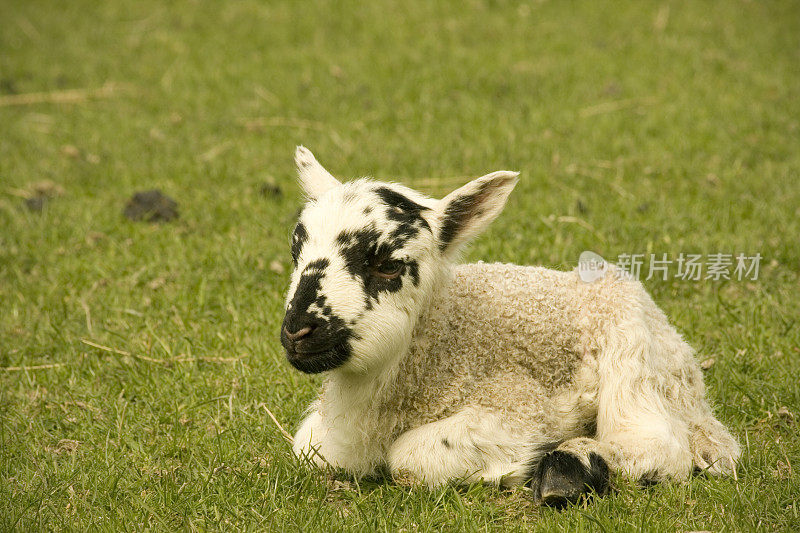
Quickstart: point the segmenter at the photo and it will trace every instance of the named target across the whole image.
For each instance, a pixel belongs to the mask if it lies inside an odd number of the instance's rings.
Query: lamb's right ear
[[[324,168],[316,159],[310,150],[302,146],[297,146],[295,153],[295,161],[298,171],[300,184],[307,197],[312,200],[317,198],[332,188],[342,184]]]
[[[441,200],[437,209],[440,224],[438,237],[440,249],[444,255],[452,255],[463,245],[486,228],[502,210],[509,195],[518,181],[519,172],[505,171],[497,171],[474,180],[454,191]]]

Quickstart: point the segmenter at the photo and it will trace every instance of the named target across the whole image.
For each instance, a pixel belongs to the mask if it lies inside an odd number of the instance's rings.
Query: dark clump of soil
[[[19,93],[15,80],[11,78],[4,77],[0,79],[0,93],[13,95]]]
[[[259,193],[262,197],[273,198],[280,198],[283,193],[282,189],[276,184],[270,181],[264,181],[259,187]]]
[[[21,191],[20,197],[22,195],[26,207],[31,211],[38,212],[42,212],[49,201],[58,197],[64,196],[65,190],[61,185],[49,180],[45,180],[34,183],[31,183],[25,190]]]
[[[132,221],[159,222],[168,222],[178,218],[177,202],[171,198],[163,194],[160,190],[155,189],[146,191],[137,192],[130,198],[125,207],[123,213],[125,217]]]
[[[24,200],[27,208],[32,211],[39,212],[43,210],[44,206],[48,199],[44,196],[32,196]]]

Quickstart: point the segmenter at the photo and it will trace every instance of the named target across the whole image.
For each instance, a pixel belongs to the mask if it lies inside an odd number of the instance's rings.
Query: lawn
[[[764,531],[800,529],[800,142],[800,4],[793,2],[394,2],[26,1],[4,0],[0,13],[0,530],[173,529],[335,530]],[[337,176],[397,180],[439,197],[474,176],[501,168],[521,170],[521,180],[502,216],[469,250],[464,260],[503,261],[572,269],[585,249],[615,260],[621,255],[761,254],[758,279],[683,280],[670,273],[643,282],[699,354],[714,410],[744,444],[738,480],[695,477],[690,482],[641,488],[617,479],[613,495],[561,512],[534,506],[524,490],[504,491],[484,486],[409,489],[383,479],[358,481],[298,466],[269,411],[292,433],[322,380],[290,369],[277,338],[290,266],[288,235],[301,202],[292,161],[294,146],[303,143]],[[132,193],[156,188],[178,201],[179,219],[161,224],[128,221],[121,212]]]

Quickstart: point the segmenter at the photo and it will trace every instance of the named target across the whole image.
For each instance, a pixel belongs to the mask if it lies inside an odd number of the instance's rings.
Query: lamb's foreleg
[[[326,456],[323,456],[322,451],[323,444],[330,430],[324,423],[318,411],[312,410],[306,418],[302,422],[293,439],[293,451],[296,456],[301,459],[307,460],[319,467],[323,467],[331,463],[329,462],[335,459],[333,449],[326,449]]]
[[[293,439],[293,451],[299,459],[307,460],[321,468],[328,466],[335,468],[340,468],[356,476],[360,476],[372,474],[376,465],[382,461],[374,448],[364,447],[361,442],[353,442],[353,432],[331,424],[314,408],[301,424]]]
[[[390,471],[395,479],[402,482],[421,483],[431,486],[437,486],[453,481],[471,482],[478,481],[502,483],[505,476],[514,475],[527,456],[529,437],[512,433],[501,422],[500,418],[492,413],[475,408],[467,408],[448,418],[421,426],[403,433],[390,447],[388,457]]]

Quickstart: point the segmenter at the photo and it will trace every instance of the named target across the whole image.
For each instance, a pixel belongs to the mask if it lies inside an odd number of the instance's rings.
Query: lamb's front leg
[[[335,458],[335,450],[330,446],[325,446],[325,457],[322,452],[323,445],[330,430],[324,423],[318,411],[312,410],[309,414],[302,422],[293,439],[293,451],[296,456],[302,459],[306,459],[319,467],[323,467],[331,463]]]
[[[340,468],[357,477],[371,475],[385,462],[384,449],[380,441],[353,430],[350,424],[336,424],[337,420],[331,421],[322,416],[315,408],[304,420],[293,438],[293,451],[300,459],[307,459],[318,467],[329,466],[335,468]]]
[[[530,437],[515,434],[502,424],[500,418],[492,413],[473,408],[467,408],[452,416],[405,432],[390,446],[388,460],[390,471],[395,479],[402,482],[421,483],[431,486],[438,486],[453,481],[469,482],[480,481],[501,483],[505,476],[513,475],[525,460],[529,446]]]

